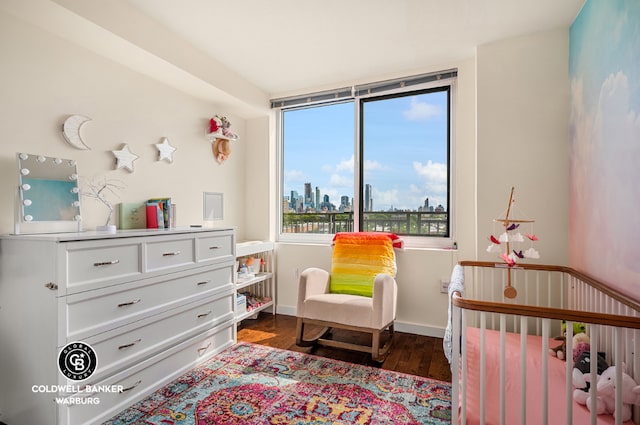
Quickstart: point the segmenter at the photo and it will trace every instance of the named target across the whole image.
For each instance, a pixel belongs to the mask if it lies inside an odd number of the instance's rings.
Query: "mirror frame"
[[[45,233],[78,232],[82,231],[81,195],[78,183],[77,165],[75,160],[71,160],[24,153],[16,153],[19,183],[16,193],[14,205],[14,230],[16,234],[25,233]],[[34,191],[33,185],[42,182],[38,191]]]

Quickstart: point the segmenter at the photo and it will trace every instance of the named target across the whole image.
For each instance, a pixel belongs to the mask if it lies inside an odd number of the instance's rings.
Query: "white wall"
[[[127,187],[112,198],[114,202],[142,201],[150,197],[170,196],[177,205],[177,225],[202,224],[202,193],[206,191],[225,193],[225,220],[216,224],[238,226],[239,234],[244,230],[245,186],[245,169],[244,162],[246,137],[245,122],[241,117],[228,115],[224,109],[178,91],[4,13],[0,13],[0,55],[2,62],[0,69],[0,124],[3,134],[0,144],[0,195],[4,201],[0,205],[0,233],[13,232],[13,195],[17,184],[16,151],[77,160],[81,179],[96,176],[119,180]],[[233,148],[230,159],[222,165],[216,163],[204,135],[208,119],[216,114],[227,115],[240,139]],[[71,147],[64,141],[61,132],[62,121],[72,114],[83,114],[92,118],[81,130],[82,139],[93,149],[84,152]],[[103,223],[107,210],[93,199],[83,198],[84,228],[90,229]],[[135,171],[114,170],[115,159],[111,151],[120,149],[125,141],[133,152],[141,157],[134,162]],[[158,154],[153,144],[160,142],[162,137],[167,137],[176,149],[173,163],[157,162]]]
[[[490,243],[487,239],[493,230],[492,221],[506,211],[511,187],[515,186],[515,213],[536,220],[534,231],[540,239],[535,246],[540,252],[542,259],[526,261],[564,265],[568,264],[569,138],[569,30],[558,30],[507,40],[477,47],[477,82],[478,241],[480,259],[495,260],[498,255],[485,253]],[[497,225],[496,233],[503,230]]]

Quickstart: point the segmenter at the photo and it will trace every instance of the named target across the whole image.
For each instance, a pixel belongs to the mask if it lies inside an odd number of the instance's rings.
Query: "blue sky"
[[[423,204],[426,197],[430,198],[430,205],[447,204],[446,194],[447,160],[446,144],[447,130],[446,91],[364,102],[363,108],[364,122],[364,154],[365,163],[364,182],[373,185],[374,210],[386,210],[393,208],[414,210]],[[291,190],[296,190],[300,195],[304,193],[304,182],[310,182],[313,190],[318,186],[322,196],[328,194],[332,202],[338,206],[341,195],[354,196],[354,103],[344,103],[285,112],[284,123],[285,150],[284,155],[284,195],[288,196]]]

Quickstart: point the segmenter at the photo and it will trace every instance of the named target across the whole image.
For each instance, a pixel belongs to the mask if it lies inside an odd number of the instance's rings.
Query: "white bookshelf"
[[[236,261],[240,264],[252,256],[256,262],[263,262],[258,271],[247,276],[236,274],[234,282],[235,282],[236,294],[248,293],[256,298],[264,300],[261,304],[254,307],[251,306],[247,298],[246,311],[242,311],[236,305],[236,312],[235,316],[236,324],[248,318],[255,317],[261,311],[268,309],[275,315],[276,292],[274,243],[270,241],[241,241],[236,244]]]

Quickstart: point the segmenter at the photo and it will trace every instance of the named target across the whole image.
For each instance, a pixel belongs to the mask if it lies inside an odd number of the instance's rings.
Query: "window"
[[[379,91],[359,88],[340,91],[349,94],[338,99],[309,103],[311,96],[296,99],[298,104],[281,106],[274,100],[274,105],[280,108],[281,204],[280,240],[326,240],[334,233],[344,231],[376,231],[393,232],[411,239],[411,245],[445,246],[451,237],[451,95],[453,79],[414,87]]]

